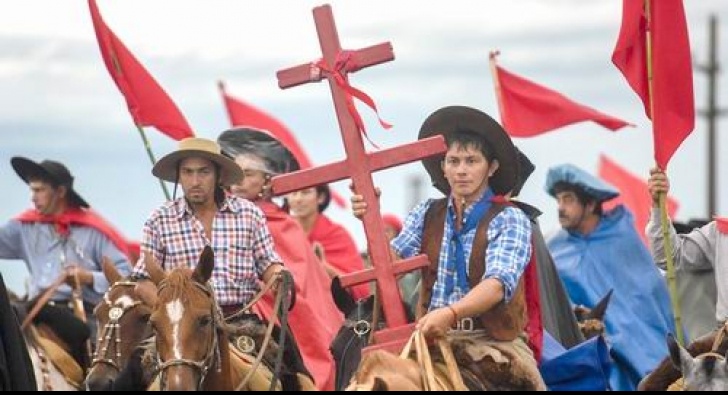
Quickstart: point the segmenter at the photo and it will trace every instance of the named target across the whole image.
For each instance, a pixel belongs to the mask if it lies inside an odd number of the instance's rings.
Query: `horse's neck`
[[[238,378],[238,372],[234,372],[230,366],[230,352],[227,332],[223,330],[217,330],[219,358],[219,367],[216,362],[208,373],[202,389],[209,391],[230,391],[235,390],[232,383],[236,383],[242,380],[242,377]]]

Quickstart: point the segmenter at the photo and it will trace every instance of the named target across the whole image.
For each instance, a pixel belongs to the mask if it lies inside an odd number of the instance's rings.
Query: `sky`
[[[614,133],[593,123],[578,123],[535,138],[514,140],[537,167],[520,196],[545,211],[541,221],[546,234],[558,229],[555,201],[542,190],[548,167],[570,162],[596,174],[600,153],[644,179],[653,163],[651,123],[644,114],[642,104],[610,60],[621,22],[621,0],[425,1],[421,2],[373,0],[356,2],[332,0],[331,4],[343,49],[355,49],[390,41],[396,60],[357,72],[349,78],[352,85],[368,93],[376,102],[382,118],[395,126],[383,131],[370,109],[359,106],[372,140],[383,149],[415,141],[423,119],[439,108],[453,104],[475,107],[499,119],[488,59],[490,50],[500,50],[499,64],[505,69],[556,90],[574,100],[637,125]],[[29,190],[10,167],[10,158],[19,155],[35,160],[52,159],[65,163],[76,178],[76,190],[127,237],[138,240],[145,218],[165,200],[161,187],[151,173],[151,163],[122,97],[102,63],[86,0],[4,0],[0,14],[0,160],[0,223],[31,207]],[[278,70],[321,58],[311,9],[325,3],[302,0],[241,1],[237,0],[98,0],[98,6],[108,25],[174,100],[198,136],[214,139],[230,126],[216,83],[224,80],[228,93],[274,114],[292,130],[316,165],[344,159],[345,154],[328,87],[324,82],[279,90],[275,74]],[[706,217],[706,122],[698,115],[695,130],[676,153],[668,168],[674,197],[681,203],[676,219]],[[438,196],[420,163],[412,163],[373,174],[375,184],[382,188],[381,211],[403,216],[416,200]],[[724,0],[684,0],[694,63],[705,64],[708,52],[708,17],[714,13],[720,22],[728,21],[728,3]],[[326,214],[349,229],[360,249],[366,249],[363,227],[348,211],[332,206]],[[23,283],[28,274],[20,261],[2,261],[0,269],[10,288],[24,294]],[[728,215],[728,181],[725,170],[728,159],[723,154],[718,167],[718,214]],[[175,149],[177,143],[150,127],[145,130],[156,159]],[[695,103],[699,111],[705,108],[707,89],[705,74],[694,72]],[[718,122],[718,153],[728,152],[725,117]],[[719,62],[724,69],[728,63],[725,26],[719,32]],[[718,78],[718,102],[725,107],[726,76]],[[347,180],[332,185],[342,196],[350,197]]]

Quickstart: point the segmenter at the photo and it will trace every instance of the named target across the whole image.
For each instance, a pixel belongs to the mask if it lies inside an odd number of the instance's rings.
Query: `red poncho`
[[[313,226],[308,235],[308,240],[312,243],[317,242],[321,244],[324,250],[325,258],[330,265],[343,274],[360,271],[364,269],[364,263],[350,234],[340,225],[333,222],[323,214],[319,214]],[[366,283],[352,288],[352,293],[356,300],[362,298],[369,296],[369,287]]]
[[[54,224],[56,232],[63,237],[67,237],[70,232],[70,225],[76,225],[87,226],[95,229],[109,238],[116,247],[125,255],[129,256],[129,244],[125,239],[114,227],[109,224],[99,215],[91,209],[70,208],[60,214],[56,215],[47,215],[41,214],[37,209],[31,209],[19,214],[15,219],[21,222],[26,223],[36,222]]]
[[[273,203],[265,202],[258,202],[258,206],[263,210],[275,245],[275,250],[283,260],[286,267],[293,275],[296,289],[296,300],[294,308],[289,313],[289,325],[302,355],[305,365],[313,376],[318,390],[334,390],[335,378],[335,363],[329,349],[332,340],[343,323],[343,316],[334,304],[330,289],[331,280],[307,241],[305,233],[298,222]],[[272,314],[273,298],[268,294],[256,306],[260,314],[267,320]]]

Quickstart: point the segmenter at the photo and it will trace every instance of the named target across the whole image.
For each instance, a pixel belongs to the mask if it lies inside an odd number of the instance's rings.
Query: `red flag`
[[[574,102],[560,93],[509,72],[496,65],[495,67],[498,85],[500,90],[501,119],[504,128],[512,137],[532,137],[557,128],[584,121],[593,121],[613,131],[632,124],[605,114],[584,105]]]
[[[655,160],[660,168],[665,169],[673,154],[694,128],[695,115],[691,57],[689,40],[682,0],[623,0],[623,19],[617,43],[612,56],[612,61],[625,77],[632,88],[640,97],[644,105],[646,114],[653,122]],[[648,76],[647,35],[649,29],[652,48],[652,103],[650,99]],[[645,5],[650,6],[650,20],[647,19]]]
[[[176,140],[195,136],[186,120],[172,100],[103,21],[96,4],[95,0],[89,0],[88,2],[95,31],[103,60],[112,78],[125,98],[129,111],[137,126],[153,126],[170,137]]]
[[[634,215],[635,228],[645,244],[648,244],[645,232],[645,228],[649,219],[651,209],[653,205],[647,184],[643,179],[632,174],[605,156],[601,154],[598,173],[601,178],[617,188],[620,192],[620,196],[605,203],[604,208],[607,210],[612,208],[619,204],[624,204]],[[671,197],[667,197],[667,205],[668,215],[673,219],[679,206],[678,202]]]
[[[221,81],[218,85],[222,95],[230,120],[232,126],[248,126],[268,131],[285,146],[289,149],[299,163],[301,169],[312,168],[312,162],[293,134],[282,122],[263,111],[237,98],[230,97],[225,90],[224,85]],[[332,198],[337,205],[342,208],[346,207],[346,202],[343,197],[332,190]]]

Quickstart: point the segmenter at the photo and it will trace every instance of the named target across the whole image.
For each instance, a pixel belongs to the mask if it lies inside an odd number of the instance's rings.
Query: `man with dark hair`
[[[516,150],[509,136],[497,122],[481,111],[463,106],[451,106],[437,110],[427,118],[420,129],[419,138],[425,138],[440,134],[444,135],[448,149],[445,155],[424,159],[423,163],[437,189],[447,196],[442,199],[428,199],[411,210],[399,235],[391,242],[392,252],[398,259],[425,253],[430,259],[430,267],[423,269],[422,290],[417,307],[417,326],[428,339],[446,336],[453,344],[453,349],[462,348],[466,357],[458,357],[457,364],[501,388],[515,388],[527,390],[546,390],[545,385],[537,367],[541,333],[539,311],[533,307],[539,296],[530,286],[537,282],[531,259],[531,223],[524,212],[512,205],[504,196],[515,188],[518,181],[518,162]],[[367,206],[360,194],[352,197],[352,207],[356,216],[364,216]],[[493,369],[503,373],[498,375],[486,374]],[[501,356],[493,359],[491,351]]]
[[[612,390],[634,390],[640,379],[652,370],[668,353],[664,339],[668,333],[674,333],[674,322],[667,288],[647,249],[634,229],[632,214],[622,204],[609,212],[603,212],[602,203],[618,196],[619,192],[612,186],[575,166],[567,164],[551,168],[547,174],[546,191],[557,200],[559,221],[563,229],[547,242],[560,276],[573,303],[592,308],[608,293],[614,290],[605,318],[607,342],[611,344],[611,354],[615,362],[609,378]]]
[[[177,150],[161,158],[152,169],[152,173],[162,180],[177,183],[182,187],[184,196],[165,203],[151,214],[144,224],[140,258],[134,270],[136,275],[146,276],[145,257],[150,255],[166,270],[196,264],[205,246],[212,246],[215,262],[211,280],[217,301],[226,316],[237,312],[259,291],[258,278],[270,283],[283,268],[282,259],[275,253],[273,242],[262,211],[248,200],[226,195],[224,187],[237,183],[244,175],[237,163],[222,155],[219,145],[211,140],[200,138],[188,138],[180,141]]]
[[[85,343],[90,338],[95,341],[95,320],[93,316],[93,308],[101,299],[109,285],[101,269],[103,257],[109,258],[121,273],[128,274],[131,270],[126,254],[126,241],[109,225],[89,208],[89,204],[73,188],[74,177],[61,162],[46,160],[39,163],[23,157],[13,157],[10,164],[21,179],[28,184],[34,209],[25,211],[0,228],[0,259],[19,259],[25,261],[30,274],[30,292],[28,296],[33,304],[50,287],[57,286],[33,320],[35,324],[48,324],[64,342],[66,342],[82,368],[88,367]],[[87,326],[80,317],[73,315],[74,301],[77,297],[82,300]],[[57,284],[63,275],[65,283]]]

